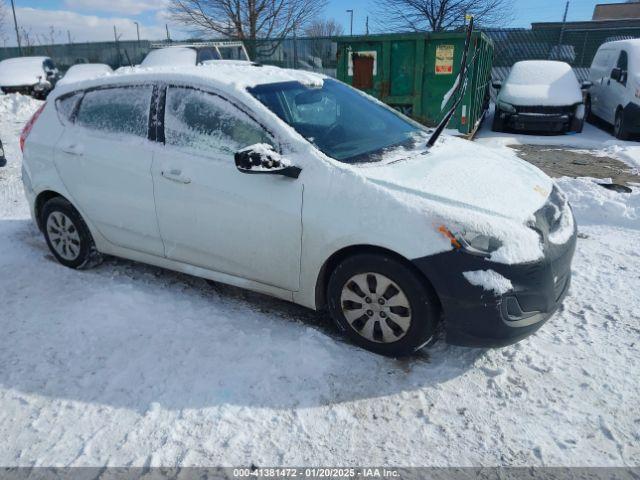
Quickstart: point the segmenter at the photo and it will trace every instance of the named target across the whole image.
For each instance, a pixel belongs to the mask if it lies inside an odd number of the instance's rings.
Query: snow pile
[[[492,350],[458,348],[440,342],[416,357],[400,361],[377,356],[345,343],[323,313],[317,314],[291,304],[229,287],[210,287],[200,279],[109,257],[102,266],[90,271],[72,271],[54,262],[40,233],[30,220],[20,181],[21,156],[17,141],[21,126],[42,102],[13,95],[0,96],[0,134],[7,150],[8,167],[0,170],[0,336],[0,466],[134,467],[239,465],[276,466],[296,465],[497,466],[614,466],[639,464],[640,393],[633,373],[640,363],[638,344],[640,273],[638,226],[628,229],[583,225],[589,239],[580,239],[573,267],[573,285],[564,307],[536,335],[513,346]],[[560,180],[581,219],[583,208],[607,210],[610,204],[621,202],[638,209],[638,197],[613,194],[592,183]],[[629,210],[614,210],[619,222]]]
[[[564,177],[556,181],[558,185],[568,197],[569,201],[572,206],[578,225],[608,225],[618,227],[622,227],[640,230],[640,189],[636,188],[629,194],[619,193],[608,190],[597,184],[605,182],[597,179]]]
[[[487,291],[492,291],[498,295],[502,295],[513,289],[512,282],[493,270],[481,270],[479,271],[474,271],[464,272],[463,276],[473,285],[481,287]]]
[[[21,57],[4,60],[0,62],[0,86],[8,87],[25,86],[29,86],[37,84],[41,79],[45,79],[46,75],[44,71],[43,63],[48,57]]]
[[[558,106],[571,105],[582,102],[582,95],[579,83],[571,67],[564,62],[548,61],[522,61],[514,65],[498,96],[498,101],[504,102],[515,105],[536,106]]]
[[[18,94],[10,94],[1,96],[0,97],[0,120],[18,123],[25,123],[43,102],[36,100],[29,96]]]

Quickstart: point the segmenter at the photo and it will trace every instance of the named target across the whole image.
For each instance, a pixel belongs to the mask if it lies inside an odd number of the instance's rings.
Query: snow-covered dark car
[[[589,87],[589,83],[580,84],[570,65],[556,61],[521,61],[513,66],[505,82],[494,82],[493,86],[498,92],[492,129],[499,132],[508,129],[523,131],[564,133],[571,132],[582,133],[585,115],[584,98],[582,90]]]
[[[51,59],[47,57],[19,57],[0,61],[0,89],[5,93],[19,93],[29,95],[41,99],[45,99],[49,93],[55,86],[60,76],[59,70]]]

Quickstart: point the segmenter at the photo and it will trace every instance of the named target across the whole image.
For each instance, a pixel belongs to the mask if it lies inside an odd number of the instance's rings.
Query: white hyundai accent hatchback
[[[568,202],[544,173],[514,156],[499,154],[467,141],[447,136],[426,147],[431,132],[390,108],[340,82],[315,74],[263,66],[219,64],[177,69],[132,69],[107,77],[59,87],[25,128],[21,140],[24,153],[23,180],[34,218],[55,258],[65,266],[78,269],[96,265],[104,254],[127,258],[269,294],[316,310],[326,307],[342,331],[360,346],[385,355],[407,355],[422,347],[443,327],[449,343],[480,346],[501,346],[518,341],[538,329],[559,307],[570,285],[570,268],[576,241],[576,226]]]

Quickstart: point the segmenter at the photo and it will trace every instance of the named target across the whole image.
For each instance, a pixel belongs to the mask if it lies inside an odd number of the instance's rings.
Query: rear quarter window
[[[147,138],[148,134],[150,109],[153,86],[132,86],[130,87],[116,87],[89,91],[84,94],[77,116],[76,123],[86,128],[105,133],[130,135],[140,137]]]
[[[61,122],[65,125],[73,123],[74,117],[78,104],[81,99],[83,94],[82,92],[78,92],[70,95],[66,95],[62,97],[57,99],[55,104],[57,113],[59,118]]]

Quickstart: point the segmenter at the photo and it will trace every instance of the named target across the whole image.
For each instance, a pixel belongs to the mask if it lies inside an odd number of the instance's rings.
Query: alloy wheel
[[[51,244],[57,254],[65,260],[72,261],[78,258],[81,248],[81,240],[77,229],[72,220],[66,215],[59,211],[54,211],[48,216],[46,224],[46,230]]]
[[[360,335],[370,341],[378,343],[392,343],[398,341],[406,335],[411,325],[412,317],[410,304],[408,298],[399,286],[387,277],[378,273],[371,272],[355,275],[346,282],[341,293],[341,306],[342,312],[349,325]]]

